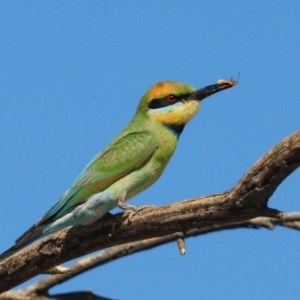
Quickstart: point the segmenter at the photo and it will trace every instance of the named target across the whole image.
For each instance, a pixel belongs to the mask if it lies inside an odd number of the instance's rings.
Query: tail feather
[[[43,230],[44,230],[46,226],[36,226],[34,225],[16,240],[16,244],[0,255],[0,261],[1,261],[9,257],[15,253],[28,245],[37,239],[43,237]]]

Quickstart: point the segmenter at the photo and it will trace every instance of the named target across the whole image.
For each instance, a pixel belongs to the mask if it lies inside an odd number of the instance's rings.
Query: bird
[[[15,245],[0,255],[0,261],[12,255],[36,240],[71,226],[91,224],[117,206],[124,210],[135,211],[138,207],[127,204],[126,202],[149,187],[159,179],[175,150],[180,135],[187,124],[199,110],[201,101],[207,97],[236,85],[238,81],[221,79],[216,83],[197,90],[188,84],[172,81],[161,81],[155,84],[142,96],[134,116],[127,126],[100,152],[94,158],[84,169],[72,185],[46,213],[30,228],[16,240]]]

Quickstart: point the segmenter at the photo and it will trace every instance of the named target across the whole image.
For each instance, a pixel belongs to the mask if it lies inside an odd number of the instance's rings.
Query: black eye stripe
[[[186,95],[182,95],[178,96],[172,95],[175,97],[175,101],[171,103],[166,98],[171,95],[166,96],[166,97],[157,99],[153,99],[149,102],[148,107],[148,108],[153,109],[161,108],[164,107],[175,104],[176,103],[183,100],[183,99],[187,98],[190,94]]]
[[[181,100],[177,98],[176,99],[173,103],[171,103],[165,98],[161,98],[159,99],[155,99],[151,100],[151,101],[148,105],[149,108],[154,109],[163,107],[175,104],[177,102]]]

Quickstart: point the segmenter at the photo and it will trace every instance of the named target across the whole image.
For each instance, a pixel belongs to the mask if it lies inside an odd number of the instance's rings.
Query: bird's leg
[[[127,191],[125,191],[123,195],[119,198],[117,203],[118,207],[125,211],[129,213],[128,219],[131,223],[132,222],[132,218],[134,214],[135,214],[139,211],[144,209],[145,208],[149,207],[153,207],[153,205],[144,205],[140,206],[130,205],[125,202],[126,195]]]
[[[131,210],[134,211],[138,210],[139,208],[138,206],[130,205],[125,202],[125,198],[126,198],[127,191],[126,190],[123,194],[118,200],[117,204],[119,208],[125,211]]]

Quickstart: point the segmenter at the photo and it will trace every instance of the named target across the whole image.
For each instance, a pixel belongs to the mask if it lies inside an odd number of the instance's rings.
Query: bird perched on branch
[[[125,210],[137,210],[135,206],[126,204],[127,201],[153,184],[161,175],[174,152],[180,135],[186,125],[198,111],[202,100],[211,95],[237,85],[237,81],[221,79],[215,84],[196,90],[189,85],[172,81],[159,82],[150,88],[141,99],[134,117],[124,129],[88,164],[72,185],[49,211],[17,240],[15,245],[0,255],[0,261],[38,239],[70,226],[90,224],[117,206]]]

